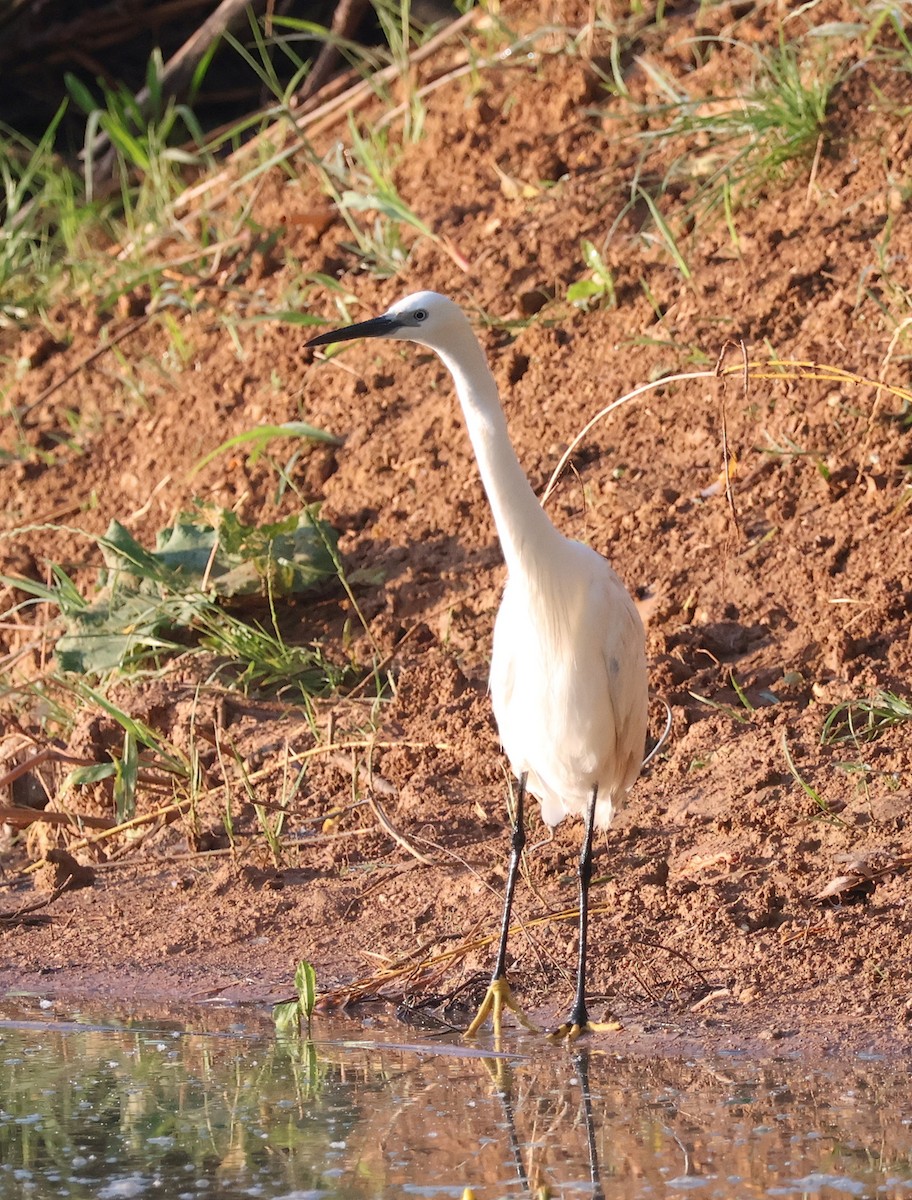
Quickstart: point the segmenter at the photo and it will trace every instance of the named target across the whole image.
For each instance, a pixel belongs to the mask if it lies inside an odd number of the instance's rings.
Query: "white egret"
[[[585,997],[589,889],[594,829],[605,829],[637,777],[643,761],[647,721],[647,675],[643,626],[631,597],[607,561],[593,549],[559,534],[541,507],[513,451],[494,379],[468,320],[458,305],[442,295],[423,290],[397,302],[382,316],[318,335],[307,343],[310,347],[368,336],[414,341],[435,351],[452,375],[504,554],[508,577],[494,629],[490,682],[492,702],[503,748],[519,781],[499,947],[488,992],[466,1035],[474,1035],[492,1011],[495,1033],[500,1034],[503,1007],[510,1008],[527,1027],[533,1027],[513,997],[506,971],[507,941],[513,895],[525,838],[523,807],[526,790],[539,800],[544,821],[553,827],[569,814],[584,817],[585,829],[579,863],[579,948],[575,998],[568,1020],[554,1033],[574,1038],[591,1029]]]

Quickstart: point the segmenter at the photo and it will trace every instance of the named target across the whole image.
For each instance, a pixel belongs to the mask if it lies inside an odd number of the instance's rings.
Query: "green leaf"
[[[581,244],[583,259],[587,266],[601,282],[607,277],[610,277],[610,271],[607,267],[598,250],[591,241],[584,239]]]
[[[299,1032],[301,1015],[299,1004],[296,1000],[277,1004],[273,1008],[273,1019],[278,1032]]]
[[[567,302],[580,306],[585,306],[591,299],[601,297],[604,293],[604,287],[593,279],[578,280],[568,286],[566,296]]]
[[[240,446],[252,446],[249,462],[254,463],[263,452],[267,443],[278,438],[301,438],[334,445],[342,445],[342,440],[334,435],[302,421],[294,421],[276,425],[260,426],[235,436],[222,443],[195,465],[190,473],[192,477],[217,457]]]
[[[146,87],[151,112],[157,117],[161,116],[162,100],[162,94],[161,79],[164,72],[163,59],[161,51],[157,46],[151,53],[146,65]]]
[[[136,735],[129,729],[125,729],[122,756],[115,764],[114,794],[115,814],[118,824],[133,818],[136,810],[136,789],[138,773],[138,751]]]
[[[102,781],[115,775],[117,769],[114,762],[96,764],[76,768],[67,775],[61,789],[64,793],[73,787],[78,787]]]
[[[300,594],[336,576],[335,551],[338,535],[330,525],[316,516],[316,510],[307,508],[278,522],[259,526],[246,526],[229,510],[216,509],[209,519],[186,519],[159,532],[155,552],[146,551],[115,521],[100,543],[110,570],[118,569],[133,576],[132,591],[138,594],[123,616],[130,635],[156,633],[171,623],[190,624],[204,602],[203,585],[218,596],[229,597],[254,594],[278,596]],[[110,581],[111,597],[103,613],[116,621],[132,587],[121,575]],[[142,616],[143,602],[139,597],[155,596],[172,607],[152,626]]]
[[[74,612],[78,612],[87,606],[87,601],[80,595],[72,581],[58,565],[52,563],[52,571],[57,581],[57,586],[49,586],[27,577],[10,576],[0,573],[0,582],[8,587],[18,589],[37,599],[58,605],[63,615],[68,616]]]
[[[683,257],[669,226],[659,209],[653,197],[643,188],[637,186],[636,190],[648,207],[653,221],[679,271],[685,280],[690,281],[692,277],[692,273]]]
[[[197,585],[201,584],[219,542],[217,530],[213,527],[186,522],[162,529],[157,536],[155,551],[151,557],[165,566],[180,579],[178,586],[185,586],[191,581]]]
[[[316,1004],[316,972],[312,964],[306,960],[302,960],[296,969],[294,981],[298,997],[298,1002],[309,1025]]]
[[[131,166],[144,172],[149,172],[151,164],[150,159],[146,149],[139,140],[122,125],[110,118],[102,119],[102,125],[111,140],[112,144],[123,156]]]
[[[306,280],[317,283],[329,291],[337,294],[342,305],[357,304],[358,296],[336,278],[323,272],[316,271],[308,273]]]
[[[269,599],[302,594],[339,578],[338,533],[320,517],[314,505],[273,524],[245,526],[233,512],[216,507],[190,514],[159,533],[155,550],[146,550],[118,521],[112,521],[104,537],[97,539],[106,565],[102,587],[91,604],[85,601],[61,568],[55,568],[56,588],[30,580],[7,580],[39,600],[58,604],[66,627],[54,650],[62,671],[100,675],[134,665],[152,656],[185,648],[188,630],[200,643],[240,662],[245,675],[269,686],[286,684],[291,680],[308,694],[326,687],[328,667],[313,647],[286,646],[281,637],[238,619],[219,605],[219,600],[254,595]]]
[[[172,627],[189,624],[195,607],[179,596],[166,602],[159,598],[121,587],[113,594],[104,594],[91,604],[78,611],[63,612],[66,619],[66,632],[57,642],[55,652],[60,669],[68,672],[102,674],[121,667],[152,652],[171,651],[178,648],[177,643],[162,635]]]
[[[349,585],[370,586],[375,587],[380,586],[387,582],[388,576],[387,570],[381,566],[355,568],[345,573]]]
[[[216,557],[216,567],[225,566],[225,572],[213,578],[215,590],[224,597],[258,592],[278,596],[302,593],[336,576],[335,552],[339,535],[330,525],[316,517],[310,509],[292,516],[284,521],[257,527],[243,526],[232,512],[224,512],[219,532],[220,550]]]
[[[426,237],[433,239],[433,230],[396,195],[364,194],[347,190],[342,193],[341,202],[344,208],[354,211],[374,211],[394,220],[410,226]]]
[[[65,72],[64,79],[66,88],[70,96],[87,116],[98,107],[98,103],[84,83],[76,76],[70,72]]]
[[[295,972],[294,984],[298,999],[274,1005],[273,1018],[276,1028],[280,1032],[291,1032],[300,1033],[300,1024],[302,1016],[306,1022],[309,1036],[312,1017],[316,1002],[316,973],[312,964],[303,959],[298,965]]]
[[[297,310],[279,310],[260,314],[257,314],[249,319],[251,323],[258,323],[268,321],[278,321],[296,326],[310,326],[327,324],[324,318],[308,313]]]
[[[164,751],[159,739],[152,729],[142,721],[131,716],[108,700],[102,693],[82,683],[79,688],[83,694],[106,712],[128,733],[140,744],[156,753],[159,759],[158,765],[174,771],[182,775],[186,775],[186,763],[176,755]]]
[[[175,582],[163,568],[164,563],[154,554],[144,549],[132,536],[116,519],[111,522],[105,535],[97,540],[107,566],[112,571],[126,571],[140,579],[170,584]]]

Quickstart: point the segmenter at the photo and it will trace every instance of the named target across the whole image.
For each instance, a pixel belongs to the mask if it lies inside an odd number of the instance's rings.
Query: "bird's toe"
[[[621,1022],[614,1020],[603,1022],[594,1022],[587,1019],[580,1021],[571,1018],[547,1034],[552,1041],[565,1041],[572,1042],[585,1035],[603,1032],[616,1032],[622,1028]]]
[[[509,983],[505,976],[500,976],[491,982],[475,1017],[466,1030],[464,1036],[475,1037],[490,1013],[495,1037],[499,1040],[501,1033],[503,1010],[507,1009],[513,1012],[520,1023],[531,1032],[540,1032],[527,1016],[515,998]]]

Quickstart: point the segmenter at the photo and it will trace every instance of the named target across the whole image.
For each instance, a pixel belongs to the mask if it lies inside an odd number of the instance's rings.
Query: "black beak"
[[[308,347],[312,347],[345,341],[365,337],[382,337],[387,336],[399,327],[400,323],[395,317],[388,315],[382,315],[377,317],[336,330],[328,331],[320,334],[304,343]]]

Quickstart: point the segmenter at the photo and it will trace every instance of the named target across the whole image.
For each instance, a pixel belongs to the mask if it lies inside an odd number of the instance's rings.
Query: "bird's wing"
[[[509,581],[496,622],[490,681],[492,702],[503,746],[515,773],[529,772],[529,790],[542,801],[544,818],[553,825],[567,812],[583,812],[595,783],[605,800],[605,821],[637,777],[644,753],[647,704],[646,660],[642,623],[623,584],[600,556],[576,543],[570,543],[565,569],[549,578],[547,591],[530,586],[530,580]]]
[[[603,646],[603,661],[609,680],[609,702],[611,706],[615,733],[615,744],[611,753],[617,785],[616,795],[619,800],[637,779],[644,757],[648,715],[648,688],[644,630],[638,613],[623,585],[618,580],[618,588],[623,591],[623,597],[617,591],[610,599],[613,618],[611,632]]]
[[[492,654],[489,676],[489,687],[495,714],[508,711],[514,694],[516,676],[514,646],[515,635],[518,627],[516,615],[512,610],[510,599],[511,594],[508,580],[495,621]]]

